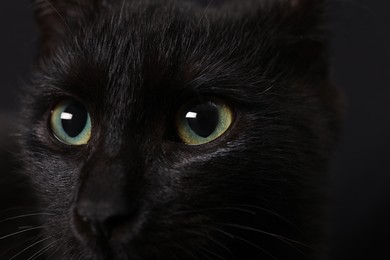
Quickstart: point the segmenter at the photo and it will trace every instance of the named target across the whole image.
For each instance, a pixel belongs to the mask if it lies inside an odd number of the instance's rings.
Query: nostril
[[[129,207],[109,207],[100,205],[100,206],[89,203],[79,203],[78,207],[75,209],[74,214],[76,232],[80,234],[86,234],[94,237],[100,240],[108,240],[115,229],[119,226],[131,220],[138,212],[134,207],[132,211]]]
[[[98,238],[100,238],[107,239],[110,235],[110,230],[104,226],[105,225],[95,221],[94,221],[86,217],[80,216],[79,217],[79,218],[86,229],[87,228],[92,234],[92,235]]]

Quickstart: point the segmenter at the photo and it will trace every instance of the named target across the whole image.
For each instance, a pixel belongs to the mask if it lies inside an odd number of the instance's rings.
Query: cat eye
[[[185,144],[192,145],[201,145],[213,141],[225,133],[233,122],[233,112],[231,108],[221,101],[217,100],[207,101],[192,103],[181,108],[176,118],[176,125],[178,136]]]
[[[91,134],[91,121],[90,116],[88,112],[82,104],[76,101],[69,100],[65,100],[57,104],[52,111],[50,120],[50,124],[53,134],[57,139],[66,144],[71,145],[82,145],[87,144],[90,138]]]

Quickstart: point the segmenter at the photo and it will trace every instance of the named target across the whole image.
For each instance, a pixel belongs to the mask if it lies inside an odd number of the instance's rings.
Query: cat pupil
[[[88,115],[88,114],[84,107],[79,103],[74,102],[69,105],[68,106],[61,114],[61,121],[63,129],[68,136],[74,138],[72,137],[77,137],[84,129],[87,123]]]
[[[191,130],[196,134],[200,136],[205,138],[210,136],[215,130],[218,125],[219,121],[219,114],[217,106],[213,102],[204,103],[194,106],[186,115],[186,119]]]

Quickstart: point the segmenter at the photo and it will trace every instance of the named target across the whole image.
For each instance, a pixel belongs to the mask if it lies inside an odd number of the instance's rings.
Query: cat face
[[[251,2],[238,6],[218,1],[214,4],[141,2],[134,1],[68,1],[37,2],[37,17],[43,33],[42,54],[31,87],[27,89],[23,113],[23,142],[26,172],[37,190],[41,208],[50,215],[41,221],[47,225],[43,235],[50,237],[45,248],[59,259],[179,259],[198,258],[212,259],[220,257],[234,259],[266,256],[283,257],[299,254],[295,247],[307,247],[290,241],[302,239],[295,226],[307,232],[313,241],[318,232],[309,223],[308,219],[319,219],[313,204],[319,202],[318,185],[325,170],[329,150],[337,128],[337,111],[334,91],[329,85],[327,76],[326,45],[317,27],[319,4]]]

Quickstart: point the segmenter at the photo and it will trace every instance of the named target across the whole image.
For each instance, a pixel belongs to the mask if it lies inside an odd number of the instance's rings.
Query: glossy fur
[[[209,1],[52,0],[35,2],[36,15],[43,34],[41,55],[32,83],[26,88],[21,118],[20,159],[25,173],[34,187],[42,215],[39,222],[45,225],[42,235],[47,239],[39,245],[50,259],[82,260],[111,259],[318,259],[325,254],[321,245],[325,228],[324,193],[327,183],[326,172],[329,155],[337,135],[338,123],[338,94],[329,82],[327,36],[322,23],[326,6],[324,1]],[[195,99],[205,100],[210,97],[220,98],[232,107],[235,114],[234,123],[226,133],[215,141],[200,146],[191,146],[181,143],[176,134],[174,118],[181,106]],[[92,137],[87,146],[69,146],[61,143],[52,135],[48,123],[52,108],[60,101],[68,98],[78,100],[88,109],[92,119]]]

